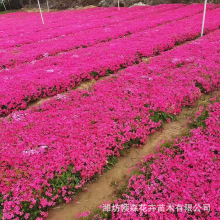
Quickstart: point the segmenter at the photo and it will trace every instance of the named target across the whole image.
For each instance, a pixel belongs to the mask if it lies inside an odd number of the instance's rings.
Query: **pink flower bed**
[[[164,5],[157,7],[146,7],[142,8],[138,7],[130,8],[125,8],[119,12],[117,8],[103,9],[92,9],[83,11],[79,13],[70,11],[66,12],[67,16],[65,16],[64,12],[59,12],[55,14],[54,19],[48,14],[45,19],[45,24],[43,27],[40,18],[39,13],[35,13],[31,14],[29,19],[24,23],[23,27],[17,27],[15,20],[13,25],[15,29],[10,30],[8,36],[4,36],[4,42],[0,42],[0,48],[6,48],[14,46],[18,46],[24,44],[32,43],[52,38],[57,38],[64,35],[74,34],[74,33],[85,30],[113,24],[140,17],[147,13],[160,12],[177,8],[183,6],[182,4],[178,5],[171,6],[173,5]],[[38,20],[38,26],[32,26],[32,20]],[[22,32],[16,29],[22,28]],[[6,20],[6,29],[8,24]],[[211,8],[216,6],[208,6]],[[4,30],[3,33],[8,32]]]
[[[31,39],[31,35],[38,34],[43,34],[46,30],[46,34],[51,30],[55,28],[62,30],[66,26],[73,27],[73,20],[77,25],[81,25],[87,20],[85,19],[90,19],[95,22],[103,17],[104,20],[106,17],[111,16],[117,12],[117,8],[107,9],[95,8],[93,9],[82,10],[70,11],[53,12],[47,13],[48,12],[43,13],[44,18],[45,22],[45,25],[42,25],[42,22],[38,12],[34,13],[21,12],[17,13],[2,15],[0,19],[1,19],[3,26],[1,26],[1,30],[0,37],[10,40],[12,44],[3,44],[2,42],[2,47],[7,47],[19,45],[18,43],[28,43],[35,42]],[[12,40],[24,36],[29,38],[27,40],[19,38],[20,42],[12,41]],[[59,22],[61,17],[63,22]],[[61,34],[53,37],[59,37]],[[44,40],[48,37],[45,35]],[[7,28],[11,25],[11,29]],[[15,24],[15,20],[17,21]],[[33,39],[35,38],[33,35]]]
[[[17,65],[24,62],[30,61],[59,53],[81,47],[87,47],[95,44],[102,41],[106,41],[142,31],[174,20],[182,19],[202,12],[205,6],[195,4],[187,6],[178,8],[170,11],[170,5],[168,8],[149,7],[145,10],[137,10],[130,15],[133,19],[128,19],[123,13],[119,19],[111,25],[113,19],[114,21],[114,17],[109,20],[109,22],[103,22],[103,19],[100,20],[100,24],[98,27],[84,30],[83,28],[77,33],[70,34],[66,36],[65,34],[57,38],[47,39],[49,40],[38,41],[31,44],[24,44],[19,47],[14,47],[10,48],[2,49],[0,53],[1,58],[0,62],[0,66],[8,67],[12,65]],[[211,10],[217,7],[216,5],[208,5],[208,10]],[[134,16],[134,15],[139,17],[134,19]],[[105,25],[105,28],[99,27]],[[65,26],[66,30],[70,28]],[[15,42],[19,41],[16,38]],[[167,10],[164,13],[163,10]],[[23,40],[27,40],[26,38]]]
[[[0,209],[4,219],[36,218],[38,216],[45,217],[47,208],[63,201],[68,202],[75,190],[82,187],[87,181],[91,180],[96,173],[101,173],[109,160],[114,156],[119,156],[121,150],[141,144],[145,142],[149,134],[154,133],[161,125],[163,121],[175,119],[175,115],[179,113],[184,105],[192,105],[201,94],[200,90],[204,89],[207,84],[210,91],[219,88],[220,79],[219,70],[219,63],[214,63],[210,69],[206,64],[210,57],[218,57],[220,50],[210,46],[219,41],[219,30],[209,35],[193,42],[193,51],[186,51],[192,58],[193,62],[171,67],[166,71],[153,71],[154,67],[158,67],[158,61],[167,63],[168,57],[164,54],[160,56],[153,58],[152,65],[142,64],[130,67],[106,80],[98,82],[91,91],[84,90],[80,91],[73,91],[65,95],[58,95],[53,99],[40,105],[42,106],[23,111],[17,111],[0,121],[0,163],[0,185],[2,202]],[[184,46],[180,46],[172,52],[168,52],[171,62],[175,53],[184,57],[185,53]],[[199,65],[201,60],[200,51],[209,45],[209,49],[203,57],[203,66]]]
[[[103,44],[101,43],[85,49],[80,49],[57,56],[44,58],[42,60],[19,66],[18,68],[2,71],[0,75],[0,115],[5,115],[17,109],[25,109],[29,103],[42,97],[51,96],[75,87],[83,81],[100,76],[103,76],[140,61],[142,56],[149,57],[171,48],[176,45],[195,38],[200,34],[201,29],[200,22],[201,24],[202,13],[186,19],[160,26],[154,29],[144,31],[134,34],[129,37],[117,39],[111,41]],[[220,19],[219,15],[220,9],[215,9],[207,13],[206,26],[205,33],[215,30],[219,27]]]
[[[75,20],[82,19],[85,17],[93,18],[94,20],[94,16],[98,16],[101,12],[106,12],[107,16],[112,14],[118,10],[107,9],[95,8],[91,8],[93,9],[81,10],[72,11],[70,10],[57,12],[43,13],[43,15],[46,21],[47,21],[44,26],[42,26],[42,22],[40,17],[39,16],[39,12],[27,13],[29,12],[18,12],[11,14],[7,14],[1,15],[0,19],[2,24],[1,27],[0,38],[11,37],[18,35],[34,33],[40,31],[46,30],[51,27],[60,27],[64,25],[68,25],[72,23],[71,19]],[[59,21],[59,16],[62,16],[63,21],[62,25]],[[15,20],[17,21],[15,24]],[[7,27],[11,27],[10,29]]]
[[[216,220],[220,218],[220,183],[219,168],[220,162],[219,158],[220,142],[220,105],[219,101],[214,104],[209,106],[208,111],[209,116],[204,122],[205,128],[199,127],[190,131],[190,135],[179,138],[157,148],[157,153],[154,155],[150,155],[144,158],[142,163],[137,165],[137,170],[138,174],[132,176],[129,180],[127,188],[121,198],[113,202],[113,205],[109,204],[103,204],[103,210],[100,215],[96,215],[93,219],[185,219],[203,219]]]

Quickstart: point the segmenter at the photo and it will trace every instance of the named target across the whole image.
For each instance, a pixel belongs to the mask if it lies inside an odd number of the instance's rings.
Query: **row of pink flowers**
[[[200,26],[202,14],[198,14],[187,19],[180,20],[176,22],[172,22],[155,28],[137,33],[125,38],[116,39],[109,42],[99,44],[83,49],[79,49],[52,57],[47,57],[39,61],[24,65],[8,70],[2,71],[0,75],[0,115],[5,115],[17,109],[25,109],[29,103],[42,97],[51,96],[75,87],[83,81],[117,71],[121,68],[135,63],[141,61],[141,56],[149,57],[174,47],[177,44],[182,43],[195,38],[200,34],[201,28]],[[206,28],[205,33],[215,30],[219,27],[220,18],[219,16],[220,8],[207,12]]]
[[[1,27],[0,38],[17,36],[28,35],[32,33],[34,34],[40,32],[48,31],[54,28],[60,28],[69,27],[73,28],[77,25],[81,26],[81,28],[85,28],[86,24],[84,23],[86,22],[88,28],[93,28],[97,27],[101,25],[100,20],[103,19],[103,22],[107,22],[107,24],[114,24],[114,22],[124,21],[132,19],[135,19],[139,16],[143,16],[144,12],[148,11],[149,5],[144,7],[121,8],[120,12],[117,8],[95,8],[83,10],[66,11],[56,12],[44,13],[45,24],[46,25],[42,26],[42,22],[39,16],[39,13],[32,13],[22,12],[10,14],[1,15],[0,19],[1,19],[3,25]],[[150,7],[150,11],[158,10],[162,12],[163,11],[169,10],[181,7],[184,5],[182,4],[177,4],[175,5],[162,5],[155,7],[154,6]],[[12,27],[11,29],[7,29],[10,24]],[[61,32],[57,37],[61,36]],[[63,18],[61,23],[60,18]],[[14,21],[17,20],[17,22]]]
[[[149,7],[145,10],[135,11],[135,13],[131,15],[132,19],[128,20],[126,16],[120,14],[121,18],[118,18],[118,22],[112,23],[113,18],[109,18],[109,23],[105,22],[105,27],[103,27],[103,20],[100,20],[100,24],[99,27],[84,30],[83,28],[77,33],[73,30],[73,34],[65,35],[58,38],[53,38],[42,41],[37,41],[33,43],[29,44],[24,44],[19,47],[14,47],[10,48],[2,49],[0,53],[1,58],[0,62],[0,66],[8,67],[12,65],[16,65],[21,63],[30,61],[59,53],[81,47],[87,47],[93,45],[97,43],[114,39],[145,30],[146,30],[171,21],[185,18],[194,15],[203,11],[203,5],[194,4],[176,9],[175,10],[175,6],[170,12],[169,7],[164,13],[163,11],[166,7],[161,8],[155,7]],[[208,10],[211,10],[217,7],[216,5],[208,5]],[[69,27],[64,27],[69,31]],[[143,13],[141,17],[139,12]],[[23,39],[29,42],[27,38]],[[133,19],[135,15],[137,18]],[[148,16],[146,17],[146,12]]]
[[[219,168],[220,162],[219,158],[220,142],[220,103],[219,98],[215,104],[208,106],[208,112],[209,116],[205,121],[206,128],[199,127],[190,131],[190,136],[184,136],[176,139],[162,147],[157,147],[157,153],[153,155],[149,155],[143,159],[143,162],[137,165],[138,174],[132,176],[129,180],[127,188],[121,198],[117,200],[111,206],[109,202],[102,205],[104,213],[95,216],[93,219],[185,219],[193,219],[218,220],[220,216],[220,189],[220,183]]]
[[[69,10],[56,12],[44,13],[44,17],[47,21],[43,27],[38,25],[42,24],[42,22],[39,18],[39,12],[32,12],[34,13],[26,12],[18,12],[11,14],[3,14],[0,18],[2,23],[0,37],[3,38],[12,35],[20,34],[32,31],[33,33],[39,31],[43,28],[47,29],[50,28],[50,25],[54,25],[55,27],[59,27],[63,25],[57,22],[58,20],[57,16],[62,16],[65,25],[66,24],[70,24],[70,20],[69,22],[67,21],[71,19],[69,18],[76,19],[83,18],[84,16],[83,15],[87,16],[88,15],[92,16],[94,15],[95,16],[99,14],[99,12],[104,11],[100,8],[91,8],[93,9],[81,10],[77,10],[73,11]],[[113,10],[106,9],[105,12],[108,13]],[[11,25],[11,29],[8,28],[9,25]],[[17,22],[14,21],[17,20]]]
[[[33,13],[21,12],[10,14],[1,15],[0,19],[3,25],[1,27],[1,31],[0,35],[1,39],[8,37],[14,37],[19,36],[21,37],[25,35],[29,36],[30,34],[34,34],[39,32],[43,33],[45,31],[49,32],[50,29],[55,28],[62,28],[65,26],[69,26],[75,22],[79,25],[82,25],[88,18],[96,21],[95,17],[100,18],[101,15],[105,20],[106,16],[111,16],[117,12],[117,10],[112,8],[110,9],[106,9],[96,8],[94,9],[81,10],[71,11],[70,10],[66,11],[45,13],[44,14],[45,25],[43,25],[38,13]],[[63,22],[59,21],[61,17]],[[11,25],[11,29],[7,28]]]
[[[169,120],[181,111],[182,106],[193,105],[201,94],[202,89],[216,90],[220,85],[219,62],[213,62],[212,67],[208,65],[210,59],[219,56],[219,30],[187,45],[181,46],[172,51],[151,59],[153,63],[148,65],[143,63],[128,68],[103,81],[98,82],[91,90],[72,91],[64,95],[59,94],[53,99],[44,103],[40,106],[24,111],[15,112],[0,121],[1,132],[0,137],[0,187],[3,201],[0,207],[4,219],[35,218],[39,215],[45,217],[47,208],[63,200],[69,201],[75,189],[81,188],[87,181],[91,180],[96,173],[101,174],[110,156],[119,156],[122,149],[139,145],[145,142],[149,134],[153,133],[161,126],[162,120]],[[174,59],[176,54],[182,60],[181,65]],[[164,71],[164,66],[171,62],[175,63]],[[186,52],[192,62],[187,63]],[[194,50],[186,51],[190,44]],[[209,48],[201,57],[204,48]],[[161,62],[161,69],[158,68],[158,62]]]

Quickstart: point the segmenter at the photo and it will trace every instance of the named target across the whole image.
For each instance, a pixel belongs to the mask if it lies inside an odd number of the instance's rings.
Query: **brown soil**
[[[90,90],[93,85],[98,81],[101,80],[105,80],[107,78],[113,76],[111,75],[107,76],[105,76],[98,78],[98,80],[93,79],[82,82],[80,85],[76,86],[73,90]],[[28,104],[28,105],[27,109],[32,107],[41,105],[44,102],[50,100],[54,98],[54,96],[50,96],[52,97],[41,98],[38,100]],[[64,95],[68,93],[66,92],[62,92],[64,93],[60,93],[58,94]],[[119,70],[118,73],[120,72]]]
[[[30,12],[39,12],[39,8],[23,8],[19,11]],[[48,12],[48,9],[46,8],[41,8],[42,12]],[[59,10],[56,9],[50,9],[50,12],[55,12]]]
[[[90,89],[96,82],[96,80],[92,79],[93,80],[89,80],[82,83],[78,86],[73,89],[74,90],[90,90]],[[51,99],[55,97],[53,96],[54,97],[50,97],[42,98],[36,101],[29,104],[27,108],[28,108],[41,105],[42,103]],[[62,92],[64,93],[59,93],[63,95],[67,93],[68,92]],[[102,77],[102,79],[104,78],[106,77]]]
[[[165,124],[163,130],[151,135],[146,143],[143,147],[139,149],[135,148],[130,149],[125,156],[120,157],[118,163],[110,170],[104,173],[94,182],[89,183],[85,186],[87,190],[79,193],[74,200],[74,201],[68,204],[64,204],[55,207],[50,210],[48,220],[72,220],[77,219],[76,216],[77,214],[88,211],[93,211],[100,205],[105,201],[112,201],[117,199],[117,195],[115,191],[116,186],[123,181],[128,173],[128,169],[132,167],[142,160],[142,157],[155,152],[156,146],[163,140],[168,140],[182,134],[185,129],[185,126],[187,122],[187,117],[193,115],[198,109],[200,105],[207,104],[209,99],[216,94],[212,94],[210,95],[203,95],[197,102],[196,106],[192,107],[188,107],[184,108],[181,114],[177,117],[177,121]]]
[[[98,7],[93,5],[89,5],[84,7],[69,8],[66,10],[82,10],[92,8]],[[36,8],[31,8],[25,7],[23,8],[19,11],[30,12],[39,12],[39,8],[38,7]],[[50,8],[50,12],[57,12],[61,10],[58,9]],[[43,8],[41,4],[42,9],[41,7],[42,12],[48,12],[48,9],[47,8]]]
[[[89,6],[81,7],[77,7],[74,9],[78,10],[81,10],[91,8],[98,7],[93,5],[87,5]]]

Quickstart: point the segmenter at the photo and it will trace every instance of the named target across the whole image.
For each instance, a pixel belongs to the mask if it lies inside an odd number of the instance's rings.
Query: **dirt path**
[[[103,80],[107,79],[106,78],[114,76],[115,75],[110,75],[106,76],[103,76],[97,79],[98,80],[93,79],[87,80],[83,82],[79,85],[72,89],[72,91],[75,90],[90,90],[96,82]],[[55,96],[51,96],[43,98],[41,98],[38,100],[28,104],[27,108],[25,109],[29,109],[29,108],[38,106],[42,104],[43,102],[53,99],[56,95]],[[58,93],[57,95],[59,94],[64,95],[68,93],[69,92],[61,92],[63,93]],[[120,70],[116,73],[120,73],[121,70]]]
[[[81,192],[76,196],[75,201],[68,204],[64,204],[53,208],[49,211],[49,215],[48,220],[72,220],[77,219],[76,216],[79,213],[90,211],[94,211],[102,202],[107,201],[112,201],[118,197],[115,193],[115,185],[123,180],[125,176],[128,172],[128,169],[136,164],[141,161],[142,157],[155,152],[157,144],[163,140],[168,140],[175,137],[179,135],[184,131],[187,120],[187,117],[192,115],[198,110],[198,106],[203,104],[207,104],[208,100],[215,95],[203,95],[197,102],[196,106],[184,108],[181,114],[177,117],[177,121],[165,124],[163,130],[156,133],[150,136],[147,142],[143,147],[139,149],[135,148],[130,149],[125,156],[120,157],[118,163],[109,171],[104,173],[94,182],[87,184],[87,191]]]
[[[78,86],[77,86],[72,90],[87,90],[91,88],[97,81],[94,79],[90,79],[92,80],[88,80],[84,82],[83,82]],[[42,98],[36,101],[29,104],[28,105],[27,109],[32,107],[40,105],[44,102],[48,100],[52,99],[56,96],[52,96],[50,97]],[[62,92],[64,93],[60,93],[58,94],[64,95],[68,93],[69,92]],[[98,80],[103,80],[107,77],[103,77]]]

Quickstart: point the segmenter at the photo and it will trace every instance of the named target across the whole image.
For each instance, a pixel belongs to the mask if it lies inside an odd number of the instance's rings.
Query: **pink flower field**
[[[208,118],[202,121],[204,127],[200,127],[190,130],[189,134],[159,146],[155,155],[150,155],[144,158],[142,163],[138,164],[136,169],[138,173],[132,176],[129,180],[127,188],[121,198],[117,200],[112,204],[106,203],[102,204],[102,214],[94,216],[93,220],[98,219],[204,219],[217,220],[220,216],[220,195],[219,184],[220,180],[219,171],[220,128],[219,124],[220,120],[220,103],[218,98],[218,102],[210,106],[205,110],[209,116]]]
[[[50,208],[61,203],[70,202],[75,194],[96,176],[100,174],[127,149],[143,145],[150,135],[161,129],[164,123],[176,120],[184,107],[194,106],[202,95],[218,91],[220,86],[220,5],[208,4],[204,34],[206,35],[200,38],[203,9],[203,4],[170,4],[166,5],[123,8],[101,8],[43,13],[46,24],[42,26],[39,13],[18,12],[0,15],[0,176],[0,219],[46,219]],[[219,165],[220,130],[220,110],[219,97],[216,97],[208,107],[201,107],[193,122],[194,127],[187,135],[179,137],[157,148],[156,154],[145,156],[142,163],[137,164],[138,174],[132,176],[122,197],[110,204],[103,204],[104,209],[93,219],[219,219],[220,192]],[[80,84],[91,79],[98,80],[90,89],[76,89]],[[39,105],[35,105],[36,101],[52,97]],[[159,205],[161,210],[167,211],[157,212]]]
[[[184,18],[169,22],[166,19],[164,25],[154,26],[146,30],[139,31],[126,37],[122,37],[109,41],[96,44],[90,47],[73,50],[54,56],[47,56],[43,59],[37,60],[33,60],[26,64],[15,65],[17,67],[6,69],[1,71],[0,79],[2,83],[0,86],[0,115],[4,116],[10,113],[14,110],[25,109],[29,103],[43,97],[50,96],[66,91],[86,80],[111,73],[129,65],[140,62],[141,58],[152,56],[166,50],[170,49],[176,45],[195,38],[200,35],[202,13],[194,14],[193,11],[191,17]],[[207,12],[206,28],[206,32],[215,30],[219,27],[220,19],[220,7]],[[161,21],[165,17],[156,18]],[[142,25],[142,21],[137,23]],[[180,17],[179,12],[176,16]],[[201,11],[201,5],[198,6]],[[157,22],[153,19],[153,23]],[[27,54],[22,53],[23,56]],[[139,28],[135,26],[137,30]]]

